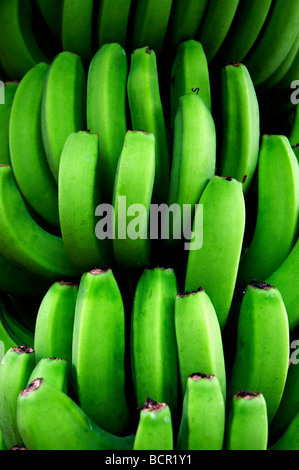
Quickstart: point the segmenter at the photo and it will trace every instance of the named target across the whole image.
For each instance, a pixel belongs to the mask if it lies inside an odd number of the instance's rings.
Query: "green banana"
[[[97,40],[98,48],[105,44],[116,43],[120,44],[124,49],[127,44],[128,29],[131,11],[132,0],[101,0],[99,4],[98,20],[97,25]]]
[[[78,290],[78,285],[67,282],[55,282],[48,290],[42,300],[39,307],[36,318],[34,334],[34,344],[36,363],[47,357],[55,357],[67,360],[68,374],[68,382],[69,390],[72,391],[72,352],[73,332],[75,312]]]
[[[224,438],[225,426],[225,403],[219,381],[216,376],[198,373],[194,373],[187,378],[185,388],[181,421],[176,444],[176,450],[195,450],[213,451],[222,450]]]
[[[223,176],[231,176],[242,183],[244,194],[247,194],[254,178],[258,162],[260,142],[260,116],[259,105],[255,89],[251,78],[247,68],[242,64],[227,64],[222,70],[222,112],[223,122],[222,139],[219,160],[219,173]]]
[[[67,138],[71,133],[85,129],[86,125],[85,106],[86,108],[86,80],[85,73],[81,57],[74,53],[66,51],[63,51],[56,56],[52,62],[46,78],[42,103],[41,117],[42,137],[48,163],[56,182],[58,181],[59,164],[62,150]]]
[[[11,114],[9,132],[9,142],[11,162],[16,180],[19,188],[27,202],[34,210],[38,214],[46,221],[54,226],[59,227],[58,201],[58,195],[57,186],[48,165],[47,159],[44,150],[41,129],[41,113],[42,99],[45,81],[49,68],[48,64],[40,63],[27,72],[19,84],[12,107]]]
[[[288,451],[286,450],[292,451],[299,450],[299,441],[298,437],[299,433],[298,434],[299,428],[299,412],[293,418],[291,422],[283,434],[278,440],[278,441],[268,448],[268,450],[277,451]]]
[[[249,71],[255,86],[259,85],[266,81],[278,68],[284,60],[289,52],[293,44],[298,33],[299,23],[299,13],[296,0],[291,0],[287,2],[283,0],[277,0],[273,5],[269,13],[266,23],[249,54],[245,57],[244,62]]]
[[[11,166],[0,166],[0,207],[1,217],[0,226],[1,252],[9,261],[22,269],[27,270],[39,277],[46,280],[51,280],[63,277],[74,277],[78,274],[68,258],[65,249],[62,238],[44,230],[30,215],[18,188],[14,176]]]
[[[62,20],[63,0],[35,0],[36,7],[41,14],[45,22],[57,41],[61,42],[61,30]]]
[[[263,395],[267,405],[268,425],[272,421],[281,401],[286,381],[289,361],[289,328],[287,314],[282,297],[277,288],[265,283],[260,284],[253,282],[247,286],[240,308],[238,326],[236,351],[234,363],[228,378],[228,409],[230,409],[233,396],[240,390],[256,390]]]
[[[295,147],[298,143],[299,145],[299,105],[297,105],[296,108],[294,115],[294,119],[289,137],[290,144]]]
[[[299,205],[299,168],[297,159],[286,136],[275,136],[264,135],[259,156],[258,171],[258,203],[256,223],[253,238],[242,259],[239,267],[238,280],[240,284],[246,284],[255,279],[261,283],[276,270],[287,257],[293,247],[297,237],[298,229]]]
[[[72,356],[73,378],[76,392],[80,406],[94,422],[107,431],[119,435],[124,433],[129,425],[130,411],[126,400],[125,379],[125,320],[123,300],[117,282],[111,269],[105,270],[95,269],[84,274],[80,281],[76,305],[73,335]],[[95,369],[95,364],[100,365]]]
[[[84,131],[79,131],[70,135],[67,139],[62,152],[60,160],[58,187],[59,213],[61,232],[66,251],[71,262],[79,271],[84,272],[96,266],[107,268],[110,264],[111,255],[107,241],[97,239],[95,232],[96,221],[95,212],[97,207],[100,203],[99,166],[99,135]]]
[[[87,80],[87,128],[93,133],[97,133],[99,137],[100,172],[99,174],[102,201],[112,203],[113,190],[116,170],[127,130],[127,112],[126,97],[128,66],[126,52],[120,44],[115,43],[104,44],[93,57],[89,66]]]
[[[133,450],[134,436],[119,437],[108,433],[96,425],[80,407],[66,394],[41,378],[36,378],[27,388],[22,390],[18,398],[17,407],[17,420],[20,433],[27,449],[30,450],[65,450]],[[55,429],[55,432],[49,432],[49,429]]]
[[[32,11],[32,5],[30,0],[2,0],[0,6],[0,61],[3,68],[8,76],[10,80],[19,80],[35,65],[40,62],[49,62],[40,48],[34,36],[31,23]]]
[[[22,445],[23,443],[17,424],[17,399],[20,392],[26,385],[29,376],[34,366],[35,357],[33,349],[26,346],[21,346],[17,347],[13,347],[7,351],[1,362],[0,371],[0,394],[1,398],[0,405],[0,425],[4,441],[7,447],[10,448],[17,444]]]
[[[62,10],[62,22],[61,29],[62,49],[65,51],[72,52],[79,55],[85,63],[89,63],[92,57],[93,49],[93,33],[92,28],[93,24],[94,0],[84,0],[83,2],[80,0],[64,0]]]
[[[212,300],[222,331],[225,326],[231,305],[235,288],[245,229],[245,204],[242,184],[230,177],[214,176],[207,185],[199,201],[203,211],[203,223],[201,223],[201,210],[197,209],[194,221],[194,228],[195,238],[202,235],[203,241],[201,248],[193,249],[192,244],[196,239],[192,239],[188,259],[184,291],[195,291],[201,286]]]
[[[155,202],[161,203],[166,202],[169,186],[169,151],[168,147],[166,126],[163,107],[161,99],[157,66],[157,60],[155,51],[149,47],[135,49],[132,53],[127,85],[127,92],[129,105],[129,109],[132,123],[132,130],[142,130],[146,132],[154,134],[156,143],[156,165],[154,191],[153,197]]]
[[[202,43],[209,64],[216,55],[224,41],[228,33],[236,13],[240,0],[220,0],[208,2],[205,15],[200,26],[196,39]]]
[[[131,357],[133,384],[137,406],[142,406],[148,396],[154,396],[157,401],[166,403],[170,408],[173,419],[177,420],[178,406],[178,365],[174,318],[175,301],[177,290],[176,278],[173,269],[164,269],[159,267],[151,269],[145,269],[139,279],[136,287],[132,310],[131,329]]]
[[[274,2],[271,0],[240,0],[234,19],[230,27],[227,35],[219,52],[219,56],[230,62],[241,63],[254,46],[267,20],[271,7]]]
[[[186,0],[182,2],[179,0],[174,0],[164,43],[164,48],[171,57],[176,54],[176,52],[180,46],[180,44],[186,41],[191,40],[196,37],[196,34],[199,28],[205,12],[209,0]]]
[[[67,360],[62,358],[48,357],[44,357],[37,362],[30,375],[27,382],[27,387],[37,378],[42,378],[52,385],[52,386],[65,393],[69,392],[68,391],[68,380],[67,371],[68,365]]]
[[[173,129],[180,98],[188,93],[195,93],[200,96],[210,111],[212,110],[211,95],[211,88],[209,70],[205,53],[201,43],[193,39],[190,39],[179,44],[171,69],[170,107],[171,109],[170,113],[171,127]]]
[[[186,94],[180,98],[175,120],[173,154],[170,178],[170,185],[167,203],[169,207],[175,204],[177,209],[174,214],[173,229],[170,238],[181,238],[182,230],[185,234],[185,226],[181,216],[183,212],[185,204],[191,205],[191,224],[193,222],[196,206],[207,184],[215,174],[216,168],[216,147],[217,145],[215,124],[211,113],[200,96],[193,94]]]
[[[0,103],[0,160],[1,164],[5,164],[10,165],[11,163],[9,144],[9,125],[11,113],[11,110],[14,99],[19,83],[17,82],[5,82],[3,91],[4,95],[4,103]]]
[[[133,449],[134,451],[161,450],[165,451],[174,449],[172,421],[170,407],[165,403],[160,403],[148,398],[145,402],[144,406],[140,407],[140,417],[135,437]]]
[[[149,234],[150,210],[152,198],[155,175],[155,138],[153,134],[140,131],[128,131],[125,137],[122,151],[119,160],[115,178],[113,201],[114,217],[113,223],[115,232],[113,239],[113,245],[114,257],[117,263],[123,266],[134,268],[140,268],[149,265],[151,254],[151,240]]]
[[[213,305],[207,293],[201,288],[196,291],[177,294],[175,304],[175,327],[179,366],[180,380],[182,395],[183,397],[186,392],[188,377],[199,370],[203,370],[206,375],[215,375],[219,382],[224,401],[226,397],[226,374],[223,344],[219,322]]]
[[[268,428],[267,407],[266,402],[262,394],[240,390],[233,398],[232,407],[227,420],[226,426],[224,448],[225,450],[242,451],[262,451],[267,450],[268,440]]]
[[[163,47],[171,12],[172,8],[173,0],[161,0],[157,2],[154,0],[139,0],[136,5],[133,15],[133,22],[131,42],[131,49],[144,48],[142,47],[150,46],[155,52],[159,56]]]

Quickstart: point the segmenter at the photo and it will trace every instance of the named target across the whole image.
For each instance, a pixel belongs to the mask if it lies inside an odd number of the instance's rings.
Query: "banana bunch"
[[[0,367],[0,422],[3,451],[20,445],[29,450],[178,450],[245,450],[298,449],[296,433],[299,409],[296,391],[298,387],[298,372],[295,360],[289,366],[290,352],[288,319],[281,295],[276,288],[268,284],[251,283],[244,294],[239,314],[237,342],[234,367],[229,368],[225,362],[225,348],[217,315],[210,299],[204,289],[178,295],[175,275],[172,269],[155,268],[154,270],[145,269],[137,282],[132,317],[124,309],[124,298],[112,270],[95,269],[82,275],[79,286],[66,283],[54,283],[45,296],[38,311],[34,335],[21,328],[3,303],[1,311],[1,338],[8,337]],[[146,396],[148,391],[161,398],[159,402]],[[18,344],[27,338],[34,347]],[[277,350],[281,353],[273,362],[273,356]],[[206,370],[208,373],[194,372],[190,370]],[[131,323],[127,329],[125,324],[131,319]],[[56,433],[49,431],[55,425]]]
[[[298,338],[299,316],[299,112],[296,88],[299,82],[299,0],[160,0],[99,0],[0,0],[0,450],[96,450],[116,452],[230,450],[299,450],[299,343]]]

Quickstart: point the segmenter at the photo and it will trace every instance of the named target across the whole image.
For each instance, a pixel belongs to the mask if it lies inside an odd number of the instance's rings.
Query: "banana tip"
[[[249,285],[254,288],[256,289],[265,290],[269,290],[274,288],[274,286],[265,282],[261,282],[261,283],[256,280],[253,280]]]
[[[203,380],[201,379],[211,380],[216,377],[213,375],[209,375],[201,373],[193,373],[195,374],[191,374],[188,378],[193,380],[196,381]]]
[[[34,353],[34,349],[26,345],[22,345],[17,347],[12,347],[12,350],[20,354],[30,354]]]
[[[158,412],[165,408],[168,405],[165,403],[160,403],[155,401],[150,398],[147,398],[144,405],[138,409],[141,411],[147,411]]]
[[[107,273],[109,270],[110,272],[110,268],[106,269],[94,268],[88,272],[92,275],[99,275]]]
[[[36,378],[28,385],[26,389],[21,390],[20,395],[22,396],[26,396],[28,395],[39,388],[40,387],[43,380],[42,378]]]
[[[259,396],[260,394],[260,393],[245,391],[247,390],[239,390],[235,396],[236,399],[244,399],[249,400]]]
[[[182,293],[178,293],[177,296],[179,298],[183,298],[191,296],[197,294],[201,292],[204,292],[204,289],[201,287],[200,286],[197,290],[193,291],[187,291]]]

